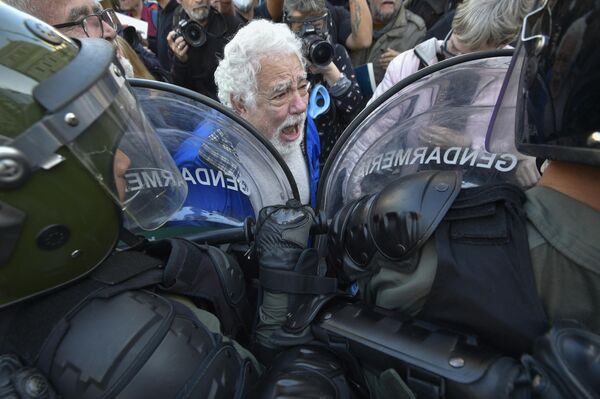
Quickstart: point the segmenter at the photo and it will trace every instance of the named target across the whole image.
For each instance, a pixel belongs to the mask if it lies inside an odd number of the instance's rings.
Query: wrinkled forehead
[[[102,10],[102,6],[97,2],[93,0],[72,0],[68,1],[63,1],[64,6],[63,17],[64,17],[63,21],[66,22],[76,21],[88,15],[93,14]]]
[[[288,88],[305,79],[307,75],[303,66],[296,54],[290,54],[274,57],[266,57],[261,60],[261,67],[257,75],[257,86],[259,92],[273,92]]]

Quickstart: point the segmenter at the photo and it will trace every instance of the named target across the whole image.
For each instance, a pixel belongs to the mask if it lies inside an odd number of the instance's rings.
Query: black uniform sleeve
[[[337,30],[337,42],[342,45],[346,47],[346,42],[348,38],[352,32],[351,17],[349,11],[343,7],[339,6],[329,8]]]
[[[350,82],[346,89],[342,91],[334,90],[330,87],[327,87],[331,97],[331,104],[328,110],[316,118],[315,123],[320,136],[321,150],[320,160],[323,164],[341,134],[350,122],[358,113],[362,109],[363,103],[363,98],[348,53],[344,46],[335,43],[334,48],[335,54],[334,59],[334,63]],[[325,84],[321,75],[317,75],[320,77],[312,83],[320,83]],[[337,95],[331,95],[333,90]]]
[[[195,89],[189,83],[188,73],[189,69],[188,66],[190,55],[190,49],[188,49],[188,62],[182,63],[176,56],[172,56],[171,76],[172,78],[173,84],[193,90]]]
[[[351,82],[351,84],[345,92],[341,93],[334,97],[332,97],[344,127],[353,119],[360,110],[363,98],[350,58],[346,49],[340,45],[334,45],[335,53],[334,63],[338,68]]]

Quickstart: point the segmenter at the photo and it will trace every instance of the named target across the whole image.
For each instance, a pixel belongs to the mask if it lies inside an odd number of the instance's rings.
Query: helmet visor
[[[163,225],[182,206],[187,194],[187,187],[171,157],[127,86],[123,85],[114,100],[101,117],[92,124],[89,129],[69,145],[71,150],[104,187],[132,221],[144,230],[154,230]]]
[[[517,104],[519,84],[524,70],[525,54],[523,45],[519,45],[516,50],[509,66],[490,120],[485,139],[485,147],[488,152],[510,152],[521,156],[515,146],[515,134],[519,133],[518,129],[516,130]]]

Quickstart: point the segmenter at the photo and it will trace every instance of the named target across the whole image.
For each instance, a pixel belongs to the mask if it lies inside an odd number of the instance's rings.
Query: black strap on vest
[[[337,287],[337,281],[332,278],[317,276],[301,275],[294,272],[275,270],[261,269],[260,281],[262,288],[276,292],[284,292],[290,294],[326,294],[334,292]]]
[[[147,243],[145,253],[138,251],[126,251],[114,253],[87,278],[31,304],[22,318],[40,321],[39,331],[46,331],[38,337],[34,343],[30,342],[26,345],[27,349],[39,348],[44,337],[48,335],[48,329],[54,326],[53,338],[60,339],[62,329],[68,328],[66,312],[73,313],[92,298],[108,298],[129,290],[146,289],[164,291],[185,296],[193,300],[198,299],[207,301],[222,324],[223,334],[243,339],[251,323],[253,313],[246,296],[243,275],[237,264],[215,247],[202,247],[182,239],[171,239]],[[13,341],[19,341],[23,338],[15,337]],[[49,323],[43,323],[43,319],[48,319]],[[45,303],[55,305],[46,307]],[[39,362],[45,363],[40,356]],[[33,356],[24,356],[31,360]],[[47,366],[50,359],[45,359]],[[16,328],[14,333],[21,331]],[[17,320],[15,324],[22,324]]]
[[[467,189],[463,189],[436,232],[438,263],[437,273],[427,302],[421,313],[424,318],[461,327],[479,334],[486,342],[511,355],[518,355],[531,349],[532,340],[547,330],[548,322],[537,293],[530,258],[523,205],[525,197],[521,189],[508,184],[498,184]]]
[[[169,239],[160,241],[148,242],[145,246],[145,253],[137,251],[126,251],[114,254],[92,275],[95,280],[105,284],[122,286],[132,290],[146,287],[155,286],[162,291],[185,296],[193,300],[196,299],[208,302],[211,311],[221,320],[223,334],[243,341],[247,336],[253,313],[246,296],[244,277],[238,264],[217,248],[208,246],[201,246],[183,239]],[[158,268],[161,274],[144,275]]]
[[[248,330],[252,323],[253,311],[246,296],[244,276],[238,264],[231,258],[215,247],[197,245],[189,241],[181,239],[172,239],[159,242],[149,249],[148,253],[158,255],[168,253],[168,260],[165,266],[164,281],[159,288],[163,291],[183,295],[192,299],[196,298],[209,302],[220,321],[223,333],[236,339],[243,341],[247,338]]]

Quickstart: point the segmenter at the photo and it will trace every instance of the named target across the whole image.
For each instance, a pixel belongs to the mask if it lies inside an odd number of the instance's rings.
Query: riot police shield
[[[367,299],[366,280],[385,267],[405,276],[416,276],[426,271],[419,265],[417,253],[432,235],[458,194],[458,190],[493,184],[508,183],[523,188],[531,187],[540,178],[534,159],[518,153],[514,147],[501,144],[514,141],[514,124],[507,123],[501,135],[492,139],[486,135],[511,59],[511,51],[498,51],[455,57],[424,69],[400,82],[363,111],[345,131],[324,168],[318,195],[318,207],[330,218],[328,238],[319,238],[317,243],[320,254],[327,257],[329,270],[345,284],[346,292],[354,296],[359,290]],[[388,309],[380,303],[359,304],[328,305],[317,319],[313,331],[321,340],[333,346],[338,342],[379,378],[378,386],[390,386],[386,373],[393,369],[400,381],[419,397],[503,397],[499,392],[508,386],[515,386],[512,379],[521,374],[519,363],[508,357],[502,357],[496,347],[485,347],[487,340],[469,333],[471,329],[453,329],[433,317],[427,318],[420,312],[418,321],[410,317],[414,312],[396,307]],[[406,302],[419,301],[421,292],[407,288]],[[381,279],[379,283],[394,286],[395,281]],[[416,279],[405,283],[408,288]]]
[[[532,186],[539,177],[534,159],[520,154],[512,147],[500,152],[491,152],[486,149],[486,133],[510,60],[511,51],[502,50],[456,57],[424,69],[400,82],[363,111],[346,130],[335,147],[324,169],[318,195],[318,207],[330,217],[346,204],[364,196],[378,192],[394,180],[425,170],[456,170],[462,172],[462,187],[469,187],[502,182],[512,183],[524,188]],[[514,128],[507,128],[503,135],[512,139]],[[318,246],[324,254],[325,241],[321,240]]]
[[[259,210],[266,206],[285,203],[289,199],[298,198],[298,192],[292,175],[276,150],[248,123],[222,105],[194,92],[166,83],[141,80],[129,80],[135,94],[159,136],[171,154],[181,174],[175,182],[166,182],[151,171],[129,171],[126,175],[129,190],[141,185],[184,184],[188,186],[188,196],[182,207],[165,226],[146,235],[152,238],[179,236],[192,238],[199,233],[207,233],[242,227],[246,219],[257,216]]]

